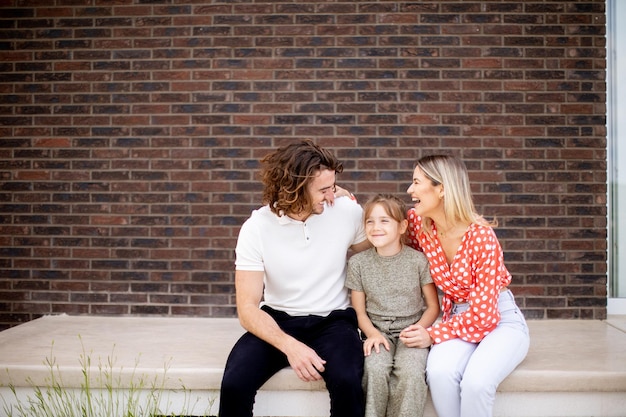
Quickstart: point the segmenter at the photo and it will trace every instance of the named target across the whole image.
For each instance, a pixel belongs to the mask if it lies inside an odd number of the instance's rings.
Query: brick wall
[[[0,329],[47,314],[234,316],[233,251],[239,226],[259,203],[258,159],[272,149],[293,139],[308,137],[335,150],[347,168],[338,180],[363,200],[379,190],[405,196],[415,159],[424,154],[444,151],[462,156],[470,170],[479,211],[500,221],[499,234],[521,306],[528,318],[603,318],[606,314],[606,246],[605,9],[604,1],[298,1],[0,0]]]

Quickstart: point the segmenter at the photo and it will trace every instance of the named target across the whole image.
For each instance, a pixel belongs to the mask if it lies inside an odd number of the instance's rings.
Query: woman
[[[432,346],[427,363],[427,378],[434,406],[439,417],[491,417],[497,387],[526,356],[529,345],[528,328],[511,292],[507,287],[512,279],[503,262],[503,252],[491,224],[475,213],[467,172],[463,162],[454,157],[445,155],[432,155],[419,160],[413,174],[413,180],[407,191],[414,202],[414,207],[408,211],[409,227],[409,245],[422,250],[429,260],[432,280],[443,293],[443,320],[429,327],[415,326],[413,337],[419,338],[421,347]]]

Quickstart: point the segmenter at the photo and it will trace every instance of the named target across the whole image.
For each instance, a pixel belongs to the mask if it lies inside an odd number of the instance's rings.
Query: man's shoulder
[[[269,206],[266,205],[253,210],[248,218],[243,222],[242,228],[246,228],[268,224],[273,218],[274,222],[278,217],[270,210]]]
[[[276,216],[270,209],[268,205],[265,205],[252,210],[251,214],[247,220],[255,219],[260,218],[268,218],[272,216],[276,217]]]
[[[327,206],[328,211],[331,213],[343,216],[347,214],[352,215],[361,219],[362,213],[362,207],[358,203],[351,199],[347,197],[339,197],[334,200],[334,204],[331,206]]]
[[[349,207],[354,209],[355,207],[360,209],[361,207],[358,202],[346,196],[341,196],[343,197],[338,197],[334,199],[334,202],[335,206],[342,207]]]

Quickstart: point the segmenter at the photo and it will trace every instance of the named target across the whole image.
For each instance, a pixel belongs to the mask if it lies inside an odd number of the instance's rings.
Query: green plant
[[[106,359],[104,364],[99,357],[96,374],[92,375],[92,357],[86,353],[82,339],[79,335],[82,347],[82,354],[78,357],[82,373],[80,388],[69,388],[64,384],[60,367],[55,361],[53,353],[54,343],[52,344],[51,355],[43,361],[49,371],[44,386],[39,386],[30,377],[26,380],[32,392],[25,397],[18,394],[18,389],[14,383],[10,383],[8,387],[15,401],[8,401],[1,394],[4,414],[9,417],[168,417],[209,416],[215,399],[210,398],[208,407],[200,414],[195,414],[201,398],[196,398],[195,402],[191,402],[191,392],[182,385],[180,389],[174,390],[165,387],[166,375],[169,366],[166,362],[162,376],[157,375],[152,378],[136,374],[138,359],[125,386],[122,382],[123,367],[116,368],[113,354]],[[168,398],[172,392],[184,397],[182,406],[178,406],[176,412],[172,411],[172,401]]]

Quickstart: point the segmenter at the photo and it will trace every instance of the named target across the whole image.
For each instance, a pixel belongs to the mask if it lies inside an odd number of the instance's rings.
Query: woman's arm
[[[474,255],[465,259],[468,266],[464,268],[472,273],[472,286],[468,300],[469,306],[468,311],[452,316],[448,321],[439,323],[428,329],[435,344],[457,337],[469,342],[478,343],[498,325],[500,318],[498,307],[499,290],[510,282],[510,276],[504,265],[502,250],[493,230],[489,227],[478,227],[471,237],[472,241],[470,242]]]

